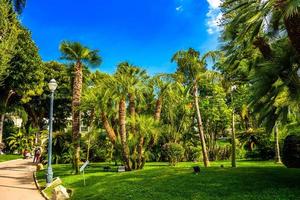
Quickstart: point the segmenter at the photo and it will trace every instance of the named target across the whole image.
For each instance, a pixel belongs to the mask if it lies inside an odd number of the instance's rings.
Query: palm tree
[[[83,94],[81,108],[83,110],[90,110],[94,109],[96,111],[94,112],[99,112],[99,116],[102,123],[103,127],[106,131],[108,137],[110,141],[114,146],[115,144],[117,139],[116,134],[110,123],[109,118],[109,116],[113,114],[113,109],[112,103],[113,103],[111,98],[112,96],[112,90],[108,86],[110,83],[111,78],[110,75],[100,73],[98,71],[92,75],[95,77],[93,77],[95,84],[94,86],[86,89]]]
[[[158,74],[151,79],[150,83],[154,90],[154,92],[156,96],[156,101],[155,105],[154,118],[156,121],[160,121],[163,104],[164,99],[168,98],[168,97],[172,96],[172,92],[174,88],[174,80],[172,80],[172,78],[170,74]]]
[[[156,140],[158,131],[157,128],[157,121],[155,121],[153,117],[146,115],[139,115],[134,118],[130,118],[129,123],[134,123],[135,125],[136,130],[136,134],[135,136],[138,142],[137,147],[137,151],[138,153],[137,158],[136,169],[142,169],[144,165],[146,160],[145,157],[145,151],[144,146],[150,142],[152,142],[151,141],[153,137],[155,141]]]
[[[142,69],[126,62],[123,62],[118,65],[118,68],[116,74],[122,74],[122,76],[126,76],[129,88],[128,89],[129,108],[129,112],[131,117],[135,117],[136,113],[136,102],[137,98],[139,99],[143,99],[143,95],[146,91],[146,87],[145,83],[147,80],[148,76],[145,70]],[[132,127],[132,132],[134,132],[134,127]]]
[[[80,114],[79,107],[81,99],[82,86],[83,78],[83,65],[85,64],[93,66],[97,66],[101,64],[101,58],[98,54],[98,50],[92,50],[84,46],[77,42],[73,42],[63,41],[60,46],[60,50],[62,54],[62,58],[66,60],[74,62],[74,80],[73,84],[72,107],[72,127],[73,143],[75,151],[74,159],[75,169],[75,173],[77,174],[79,173],[80,151],[80,146],[79,142],[80,138]]]
[[[124,134],[126,131],[126,127],[124,123],[126,115],[127,114],[122,111],[126,112],[126,108],[125,104],[126,100],[126,96],[128,96],[129,104],[129,112],[131,119],[131,134],[136,135],[135,119],[137,114],[136,108],[136,104],[139,99],[140,104],[144,99],[144,95],[147,91],[147,87],[145,83],[147,82],[148,76],[145,70],[138,67],[132,65],[127,62],[121,62],[118,66],[115,76],[117,80],[121,79],[123,83],[121,83],[125,93],[123,94],[125,98],[121,98],[119,108],[119,115],[120,131],[122,146],[125,144],[124,138]],[[137,167],[135,157],[136,151],[138,147],[135,145],[133,145],[131,162],[132,164],[131,168],[134,169]],[[144,138],[139,136],[139,145],[143,144]],[[127,150],[123,146],[123,154],[126,154]],[[127,156],[123,156],[125,162],[126,164]]]
[[[251,1],[245,0],[237,1],[225,0],[222,6],[225,12],[223,23],[225,21],[225,35],[231,37],[236,45],[237,46],[243,46],[243,43],[252,44],[258,47],[264,56],[269,55],[271,50],[265,38],[263,37],[264,33],[273,35],[276,34],[279,38],[285,35],[282,31],[286,32],[292,45],[299,54],[300,52],[300,5],[298,0],[283,0],[261,1]]]
[[[278,127],[278,123],[275,123],[274,130],[275,147],[275,162],[277,163],[281,163],[280,149],[279,144],[279,134]]]
[[[173,56],[172,61],[177,63],[177,75],[183,77],[183,84],[192,86],[193,90],[194,103],[196,112],[198,126],[199,138],[201,142],[202,147],[203,161],[206,168],[210,165],[207,152],[205,139],[202,121],[199,105],[198,92],[198,85],[199,77],[206,69],[206,60],[209,56],[210,57],[214,58],[216,56],[214,52],[209,52],[202,57],[200,59],[200,53],[192,48],[191,48],[186,51],[179,51]]]
[[[119,131],[121,144],[121,148],[122,156],[125,167],[127,171],[130,171],[131,169],[130,161],[129,156],[130,153],[127,141],[126,121],[126,99],[129,93],[129,87],[130,89],[129,81],[126,75],[125,75],[121,73],[115,73],[112,77],[106,80],[105,79],[105,84],[109,89],[112,93],[111,92],[111,97],[115,103],[116,101],[118,105]]]

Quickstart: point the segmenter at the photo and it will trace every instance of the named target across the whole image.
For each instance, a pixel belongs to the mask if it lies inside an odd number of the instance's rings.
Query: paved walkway
[[[44,199],[39,192],[36,187],[34,183],[33,176],[33,172],[36,167],[31,164],[32,160],[26,160],[21,159],[17,160],[9,161],[0,163],[0,199],[3,200],[44,200]]]

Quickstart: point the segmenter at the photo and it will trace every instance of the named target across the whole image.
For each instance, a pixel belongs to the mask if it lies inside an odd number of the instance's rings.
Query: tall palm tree
[[[92,73],[94,81],[93,79],[95,85],[86,89],[83,94],[81,106],[81,109],[86,110],[90,110],[94,109],[96,111],[94,112],[99,112],[99,117],[102,123],[103,127],[106,131],[108,137],[112,144],[115,145],[117,137],[115,132],[111,125],[110,121],[109,120],[109,116],[115,114],[113,109],[112,103],[113,103],[111,98],[113,94],[112,95],[112,91],[108,85],[110,84],[111,76],[106,74],[103,74],[97,71],[97,72],[93,74]]]
[[[77,174],[79,173],[80,151],[80,146],[79,142],[80,138],[80,114],[79,107],[81,99],[82,86],[83,78],[83,66],[84,64],[92,66],[96,66],[100,65],[102,60],[98,53],[98,50],[92,50],[88,48],[77,42],[63,41],[60,46],[60,50],[62,54],[62,59],[74,62],[74,80],[73,84],[72,107],[72,129],[73,143],[75,151],[74,159],[75,169],[75,173]]]
[[[198,91],[198,84],[199,78],[202,72],[206,71],[206,60],[209,56],[210,57],[214,58],[216,56],[214,52],[209,52],[203,56],[201,58],[199,52],[191,48],[186,51],[179,51],[173,56],[172,61],[177,63],[177,72],[178,76],[182,76],[183,78],[183,82],[184,84],[192,86],[193,90],[194,103],[196,112],[198,126],[199,138],[201,142],[202,147],[203,161],[206,168],[210,165],[208,157],[205,139],[203,127],[201,114],[199,106]]]
[[[126,99],[128,95],[129,91],[129,84],[127,76],[121,73],[115,73],[111,78],[106,80],[106,84],[108,88],[109,87],[112,92],[112,97],[116,103],[117,101],[118,103],[118,109],[119,130],[121,145],[121,149],[123,162],[127,171],[131,170],[130,160],[129,155],[130,153],[127,141],[127,136],[128,136],[126,128]]]
[[[232,37],[234,39],[234,43],[238,46],[243,46],[242,43],[253,44],[259,48],[263,54],[270,52],[270,48],[266,40],[262,37],[263,33],[276,34],[280,37],[284,36],[283,31],[287,34],[292,45],[299,54],[300,52],[300,4],[298,0],[280,0],[258,1],[253,1],[243,0],[239,1],[225,0],[222,6],[225,13],[223,22],[225,23],[225,32],[229,30],[225,35]]]
[[[151,79],[150,84],[153,87],[155,95],[156,95],[156,101],[155,105],[154,118],[156,121],[160,121],[163,104],[164,99],[165,99],[168,97],[172,96],[172,92],[174,88],[174,80],[172,80],[172,78],[170,74],[158,74]]]
[[[144,95],[147,91],[147,87],[145,83],[147,82],[148,76],[145,70],[142,69],[138,67],[132,65],[127,62],[123,62],[118,65],[118,67],[115,76],[124,80],[127,85],[126,87],[129,104],[129,112],[131,119],[130,132],[135,136],[136,134],[135,119],[137,115],[136,104],[138,100],[140,102],[144,100]],[[139,137],[139,145],[134,145],[133,144],[131,162],[132,163],[131,168],[134,169],[138,167],[135,156],[136,152],[140,145],[144,143],[144,139],[143,137]],[[121,122],[123,119],[123,115],[120,114],[119,118],[120,122],[121,134],[124,129],[123,122],[121,127]],[[121,107],[119,107],[119,111],[122,111]],[[122,98],[120,103],[124,103],[123,102]],[[124,160],[125,158],[127,156],[124,156]],[[121,135],[121,140],[122,138],[122,134]],[[126,118],[126,113],[125,116]]]
[[[281,163],[280,149],[279,144],[279,134],[278,127],[278,123],[275,123],[274,130],[275,147],[275,162],[277,163]]]
[[[128,89],[129,109],[129,113],[133,118],[136,114],[136,100],[137,98],[142,99],[143,93],[146,89],[146,87],[145,83],[148,77],[146,71],[127,62],[123,62],[118,65],[118,67],[116,73],[117,74],[124,76],[126,76],[129,88]]]

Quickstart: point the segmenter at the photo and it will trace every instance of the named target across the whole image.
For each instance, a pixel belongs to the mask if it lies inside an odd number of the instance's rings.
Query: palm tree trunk
[[[288,36],[290,40],[292,45],[298,53],[299,55],[300,53],[300,14],[298,13],[299,14],[295,14],[290,17],[285,19],[284,22],[285,26],[287,30]]]
[[[232,150],[231,163],[232,167],[234,167],[235,169],[236,165],[236,143],[235,128],[235,117],[234,108],[232,108],[232,128],[231,126],[232,130],[232,136],[231,141],[232,139],[231,143],[232,141]],[[233,99],[232,96],[231,94],[231,99]]]
[[[129,94],[129,108],[130,114],[131,116],[135,116],[136,113],[135,108],[135,96],[133,94]]]
[[[2,143],[3,133],[4,122],[5,116],[6,115],[2,114],[0,116],[0,145]]]
[[[87,147],[87,151],[86,160],[88,161],[89,160],[90,152],[90,145],[91,147],[90,143],[91,141],[89,137]]]
[[[199,134],[199,138],[201,142],[202,148],[203,160],[205,167],[211,166],[210,165],[207,152],[206,145],[205,141],[203,128],[201,115],[199,107],[198,98],[198,87],[196,82],[195,80],[194,87],[194,101],[196,109],[197,115],[198,128]]]
[[[133,94],[129,94],[129,109],[130,115],[132,118],[131,130],[131,131],[134,136],[136,132],[135,129],[136,131],[135,124],[135,117],[136,113],[135,106],[135,96]]]
[[[158,121],[160,120],[162,107],[162,99],[163,98],[159,97],[156,102],[156,105],[154,117],[155,120]]]
[[[270,60],[272,57],[272,51],[270,46],[263,37],[257,37],[253,43],[254,46],[258,48],[265,59]]]
[[[122,150],[122,155],[126,170],[128,171],[132,170],[131,169],[129,158],[129,148],[127,144],[126,126],[126,105],[125,98],[122,98],[119,103],[119,119],[120,131]]]
[[[80,61],[76,61],[78,62],[75,65],[75,74],[73,86],[72,107],[72,140],[75,153],[74,154],[74,161],[75,173],[77,174],[79,173],[80,153],[80,112],[79,107],[81,98],[82,84],[83,75],[82,72],[82,65]]]
[[[107,135],[113,145],[115,145],[116,139],[116,135],[114,130],[111,126],[109,122],[105,112],[102,112],[101,115],[102,122],[105,129],[107,133]]]
[[[142,169],[143,153],[144,137],[141,136],[139,140],[138,149],[138,156],[137,169]]]
[[[276,122],[275,125],[274,130],[275,146],[275,162],[277,163],[281,163],[280,149],[279,144],[279,139],[278,126]]]

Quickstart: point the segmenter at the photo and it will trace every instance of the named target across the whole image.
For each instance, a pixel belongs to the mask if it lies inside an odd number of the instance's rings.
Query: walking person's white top
[[[39,192],[36,187],[34,183],[33,176],[33,171],[35,170],[35,166],[32,163],[32,159],[20,159],[16,160],[10,161],[0,163],[0,199],[3,200],[44,200],[44,199]]]

